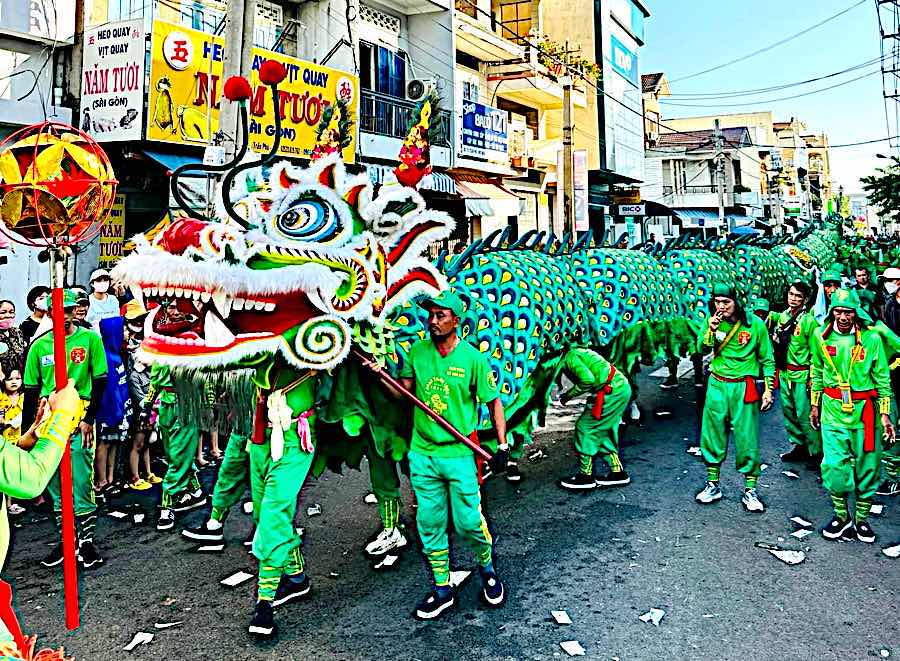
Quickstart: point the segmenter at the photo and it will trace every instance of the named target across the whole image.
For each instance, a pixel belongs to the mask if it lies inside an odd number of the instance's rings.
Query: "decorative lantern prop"
[[[100,146],[88,135],[69,125],[47,121],[18,130],[0,144],[0,231],[17,244],[49,250],[52,298],[55,380],[57,391],[66,385],[68,379],[63,302],[65,263],[71,245],[96,238],[109,215],[118,184],[107,156]],[[66,624],[69,631],[78,628],[80,619],[78,599],[71,456],[68,444],[60,466]]]

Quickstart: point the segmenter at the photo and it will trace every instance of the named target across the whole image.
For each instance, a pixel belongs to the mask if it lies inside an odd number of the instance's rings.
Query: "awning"
[[[202,157],[150,150],[143,150],[144,154],[161,165],[169,171],[173,171],[182,165],[191,164],[202,164]],[[198,173],[189,173],[184,176],[196,176],[201,177],[205,175]]]
[[[741,235],[757,235],[761,233],[760,230],[754,228],[748,225],[741,226],[737,226],[731,230],[730,234]]]
[[[439,172],[432,172],[431,174],[423,178],[419,187],[420,190],[428,190],[453,195],[457,194],[456,182],[448,174]],[[396,166],[369,164],[365,167],[370,180],[374,184],[382,184],[389,172],[390,174]]]
[[[466,175],[453,175],[456,181],[457,193],[465,199],[467,216],[495,216],[502,217],[519,216],[523,202],[521,198],[498,183],[482,178]]]

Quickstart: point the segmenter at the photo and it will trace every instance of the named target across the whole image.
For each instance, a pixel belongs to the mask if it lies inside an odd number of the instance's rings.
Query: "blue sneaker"
[[[430,620],[437,619],[443,613],[454,605],[455,601],[455,597],[452,590],[448,590],[443,595],[437,591],[430,593],[428,597],[418,604],[414,613],[416,618],[422,620]]]
[[[501,606],[505,603],[506,597],[504,586],[495,572],[489,572],[482,575],[482,583],[481,600],[488,606],[496,608]]]

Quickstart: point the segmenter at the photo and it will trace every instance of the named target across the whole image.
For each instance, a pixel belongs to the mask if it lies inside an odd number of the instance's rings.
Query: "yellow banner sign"
[[[123,256],[125,225],[125,194],[117,194],[107,220],[102,227],[99,240],[99,251],[98,268],[111,269]]]
[[[147,128],[147,140],[206,146],[219,127],[219,103],[222,97],[224,40],[220,37],[161,21],[155,21],[153,31]],[[308,157],[316,143],[316,131],[325,109],[339,99],[347,101],[354,124],[354,138],[343,151],[344,162],[355,162],[355,132],[359,110],[359,81],[355,75],[254,47],[250,81],[253,93],[248,105],[250,120],[250,146],[256,152],[267,152],[271,147],[275,131],[274,105],[279,107],[282,135],[279,154],[302,158]],[[287,71],[287,77],[279,86],[279,100],[273,104],[269,87],[258,82],[258,70],[261,64],[270,58],[282,63]]]
[[[613,200],[616,205],[635,205],[641,203],[640,189],[632,189],[628,190],[613,191]]]

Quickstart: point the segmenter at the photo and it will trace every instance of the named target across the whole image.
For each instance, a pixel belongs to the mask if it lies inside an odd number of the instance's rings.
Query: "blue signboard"
[[[508,112],[470,101],[464,101],[459,153],[461,156],[472,157],[497,162],[506,163],[508,159]]]
[[[620,41],[614,35],[610,35],[611,43],[611,63],[614,70],[615,70],[637,87],[639,87],[639,79],[638,60],[637,55],[630,50]]]

